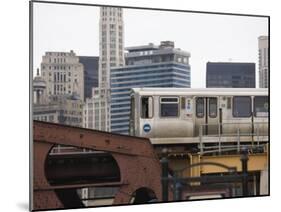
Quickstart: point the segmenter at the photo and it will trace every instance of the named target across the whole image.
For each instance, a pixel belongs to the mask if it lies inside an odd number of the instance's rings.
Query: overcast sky
[[[258,36],[268,34],[268,19],[261,17],[253,17],[226,15],[216,15],[180,12],[173,12],[152,10],[124,9],[124,29],[125,47],[148,44],[149,43],[159,44],[162,40],[170,40],[175,42],[175,46],[191,53],[190,61],[191,69],[191,87],[198,88],[205,87],[205,82],[206,64],[208,61],[215,62],[251,62],[256,63],[256,82],[258,82]],[[85,6],[35,3],[34,10],[34,70],[39,67],[43,56],[46,51],[68,51],[73,50],[79,56],[99,56],[99,39],[98,35],[99,25],[99,7]]]

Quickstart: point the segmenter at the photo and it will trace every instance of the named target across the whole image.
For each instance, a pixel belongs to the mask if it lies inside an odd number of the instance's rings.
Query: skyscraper
[[[130,98],[131,88],[146,87],[190,87],[190,68],[189,61],[190,53],[174,47],[174,42],[170,41],[162,41],[159,46],[151,43],[147,45],[130,47],[125,49],[129,51],[125,56],[126,66],[117,68],[111,68],[111,132],[125,134],[129,133]]]
[[[99,57],[93,56],[79,56],[79,62],[83,64],[84,70],[84,93],[85,99],[87,98],[91,98],[92,96],[92,88],[94,87],[98,87],[98,67]]]
[[[262,88],[268,88],[268,67],[268,55],[269,51],[268,46],[268,36],[261,36],[259,37],[258,38],[259,56],[259,87]]]
[[[96,123],[92,125],[96,129],[106,131],[110,131],[110,68],[115,67],[124,66],[124,54],[123,50],[124,46],[123,23],[123,14],[121,8],[105,7],[100,7],[99,38],[99,55],[100,53],[99,62],[99,87],[94,89],[93,98],[85,103],[90,104],[83,109],[87,110],[91,108],[90,106],[96,105],[96,107],[92,108],[94,110],[95,118]],[[89,128],[90,124],[89,126],[86,122],[83,126]]]
[[[56,96],[69,95],[76,94],[82,100],[84,100],[84,72],[83,65],[79,62],[79,58],[72,50],[69,52],[46,52],[42,59],[41,66],[41,75],[46,83],[46,96]]]
[[[217,62],[208,62],[207,64],[206,83],[206,87],[209,88],[227,88],[225,87],[232,88],[255,88],[255,63],[251,63]]]

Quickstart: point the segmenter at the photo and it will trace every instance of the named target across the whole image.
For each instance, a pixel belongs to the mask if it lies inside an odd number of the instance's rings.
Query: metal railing
[[[242,146],[247,147],[252,149],[255,148],[265,148],[265,143],[269,142],[268,141],[268,122],[253,122],[241,123],[235,122],[237,123],[228,123],[208,124],[204,124],[200,125],[199,130],[199,145],[200,153],[203,154],[217,152],[221,153],[221,152],[237,150],[237,152],[240,152]],[[207,141],[212,141],[211,144]]]

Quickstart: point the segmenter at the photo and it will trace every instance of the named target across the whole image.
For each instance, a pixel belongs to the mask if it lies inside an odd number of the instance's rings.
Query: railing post
[[[168,186],[169,182],[168,175],[168,160],[166,156],[165,156],[161,159],[162,171],[162,176],[161,180],[162,186],[162,200],[163,202],[167,202],[169,197],[168,196]]]
[[[259,128],[260,124],[258,122],[257,125],[257,144],[259,148],[259,143],[260,145],[259,140]]]
[[[173,185],[174,189],[174,193],[173,191],[174,195],[173,200],[176,201],[182,200],[181,199],[181,183],[176,179],[174,179],[174,187]]]
[[[237,133],[237,152],[240,152],[240,129],[238,126]]]
[[[203,149],[202,136],[202,125],[200,125],[199,132],[200,146],[200,152],[202,156],[203,153]]]
[[[220,126],[218,128],[219,142],[219,153],[221,153],[221,125],[220,122],[218,126]]]
[[[242,168],[242,184],[243,192],[243,196],[248,196],[248,158],[249,160],[248,155],[248,150],[245,148],[243,148],[241,158],[240,157]]]

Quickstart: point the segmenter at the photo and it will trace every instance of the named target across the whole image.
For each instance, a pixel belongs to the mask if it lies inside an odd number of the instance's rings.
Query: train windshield
[[[141,98],[141,118],[145,119],[150,118],[152,118],[153,114],[153,104],[152,97],[151,97],[146,96]]]
[[[129,133],[131,135],[135,135],[135,97],[133,94],[131,97],[131,107],[130,114]]]

